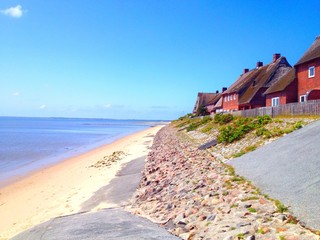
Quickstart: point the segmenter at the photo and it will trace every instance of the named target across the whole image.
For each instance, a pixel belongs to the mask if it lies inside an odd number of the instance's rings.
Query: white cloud
[[[12,96],[19,96],[20,94],[20,92],[16,92],[12,93]]]
[[[46,105],[42,105],[38,108],[43,109],[47,108],[46,107]]]
[[[21,5],[16,5],[18,6],[7,8],[9,9],[1,10],[2,15],[3,14],[14,18],[19,18],[23,16],[24,10],[23,10]]]
[[[105,104],[104,106],[105,108],[109,108],[113,105],[109,104]]]

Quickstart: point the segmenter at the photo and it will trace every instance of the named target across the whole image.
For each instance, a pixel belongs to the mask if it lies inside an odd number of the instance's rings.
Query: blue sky
[[[254,68],[257,61],[262,61],[266,64],[271,62],[273,53],[280,53],[287,58],[290,64],[294,65],[320,33],[320,1],[280,0],[250,1],[190,0],[126,0],[80,0],[45,0],[0,0],[0,116],[79,117],[151,119],[174,119],[192,111],[196,98],[197,92],[213,92],[229,86],[235,81],[245,68]]]

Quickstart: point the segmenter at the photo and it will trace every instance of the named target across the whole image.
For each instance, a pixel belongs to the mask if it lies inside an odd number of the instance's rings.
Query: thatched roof
[[[221,95],[216,103],[217,104],[215,104],[213,109],[218,109],[223,107],[222,102],[223,98],[222,97],[222,93]]]
[[[317,36],[315,40],[311,46],[304,54],[300,59],[294,66],[302,64],[317,58],[320,58],[320,36]]]
[[[240,76],[223,94],[236,93],[241,93],[251,82],[254,77],[257,73],[258,69],[254,69],[250,71],[241,75]]]
[[[238,104],[246,104],[251,102],[261,88],[267,88],[275,83],[291,69],[290,65],[287,61],[285,57],[279,57],[276,61],[262,67],[256,68],[248,72],[241,75],[236,82],[229,87],[224,93],[228,94],[229,93],[237,93],[239,96]]]
[[[276,82],[270,86],[264,94],[268,94],[278,92],[285,90],[285,88],[293,82],[295,78],[295,69],[293,68],[291,68],[285,75]]]
[[[206,106],[215,104],[215,102],[214,102],[218,95],[220,94],[218,93],[205,93],[199,92],[197,96],[197,100],[193,110],[193,112],[196,112],[198,108],[202,106]],[[217,102],[219,99],[216,100]]]
[[[239,103],[242,104],[250,103],[256,95],[258,91],[262,88],[267,88],[275,83],[281,79],[291,68],[290,64],[287,61],[285,57],[281,57],[274,62],[273,62],[265,66],[258,69],[258,72],[254,79],[252,83],[246,90],[239,99]]]

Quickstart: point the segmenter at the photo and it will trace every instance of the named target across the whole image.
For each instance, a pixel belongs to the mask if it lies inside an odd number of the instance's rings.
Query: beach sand
[[[38,171],[26,177],[19,181],[0,189],[0,240],[8,239],[25,230],[55,217],[72,214],[81,211],[81,204],[91,197],[94,193],[102,187],[107,185],[112,180],[123,165],[137,158],[147,155],[152,144],[154,136],[163,126],[156,126],[125,137],[114,142],[76,157],[70,158],[55,165]],[[104,202],[90,211],[95,211],[109,206],[107,202]],[[112,159],[117,161],[110,162]]]

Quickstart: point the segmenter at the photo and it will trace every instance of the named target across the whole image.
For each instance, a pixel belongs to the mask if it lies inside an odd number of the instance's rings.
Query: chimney
[[[256,63],[256,68],[262,67],[263,66],[263,62],[259,61]]]
[[[244,68],[246,69],[243,69],[243,74],[247,73],[248,71],[249,73],[249,69],[248,68]]]
[[[220,91],[216,90],[216,94],[220,93],[218,92]]]
[[[225,87],[222,88],[222,93],[226,91],[228,89]]]
[[[277,61],[277,58],[278,60],[281,56],[281,54],[277,53],[276,53],[274,54],[273,55],[273,63]]]

